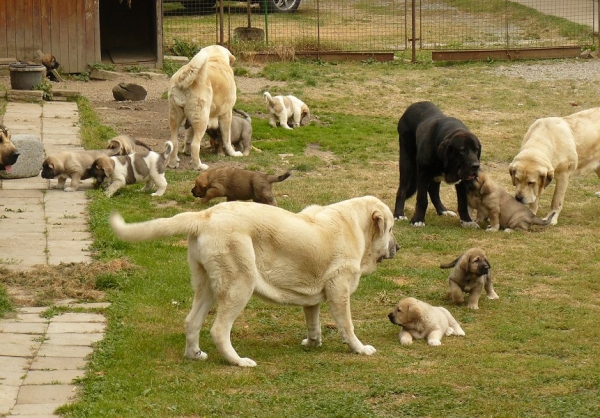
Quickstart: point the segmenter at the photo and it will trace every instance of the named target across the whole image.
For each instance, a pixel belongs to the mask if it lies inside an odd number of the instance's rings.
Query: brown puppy
[[[468,204],[470,209],[477,210],[477,221],[479,222],[489,218],[490,224],[486,230],[496,232],[501,228],[508,232],[513,230],[522,231],[528,231],[531,225],[549,225],[554,215],[553,213],[548,219],[544,220],[534,215],[529,208],[519,201],[491,179],[491,177],[485,173],[480,171],[475,179],[467,183]]]
[[[8,172],[12,172],[12,167],[16,162],[19,156],[20,155],[15,146],[11,141],[11,136],[8,130],[4,124],[0,124],[0,170],[4,170]]]
[[[444,335],[451,335],[464,336],[465,334],[460,325],[451,314],[448,310],[443,307],[435,307],[425,302],[410,297],[404,299],[399,302],[395,310],[388,314],[388,317],[392,323],[402,327],[399,336],[401,344],[406,345],[411,345],[414,339],[427,339],[428,345],[435,346],[441,345],[441,340]]]
[[[55,188],[63,189],[67,192],[77,191],[80,181],[90,178],[89,169],[97,158],[108,155],[110,156],[118,154],[119,150],[86,150],[84,151],[65,151],[49,156],[44,160],[41,174],[42,178],[49,179],[57,178],[58,182]],[[70,177],[70,187],[65,187],[66,179]]]
[[[221,167],[211,168],[203,172],[196,178],[194,187],[191,191],[195,197],[202,198],[202,202],[206,203],[213,198],[220,197],[226,197],[227,201],[244,200],[253,200],[254,202],[267,204],[277,206],[272,191],[272,183],[276,182],[280,182],[288,178],[291,174],[289,171],[282,175],[278,176],[248,170],[244,170],[232,167],[223,166]]]
[[[464,297],[463,292],[470,293],[467,305],[468,309],[479,309],[478,302],[484,287],[486,291],[488,299],[498,299],[499,297],[494,290],[490,271],[491,266],[485,253],[481,248],[472,248],[450,263],[440,265],[442,269],[450,268],[454,268],[449,277],[449,290],[452,300],[456,303],[461,305],[464,301]]]
[[[148,145],[143,142],[133,138],[128,135],[118,135],[108,141],[107,145],[107,149],[116,150],[120,150],[119,155],[128,155],[135,152],[135,146],[138,145],[144,148],[149,151],[153,151]]]

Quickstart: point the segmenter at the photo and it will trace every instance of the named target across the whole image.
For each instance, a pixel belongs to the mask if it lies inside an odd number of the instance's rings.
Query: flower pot
[[[36,86],[41,84],[43,78],[46,74],[46,70],[45,66],[38,64],[14,63],[9,64],[11,88],[17,90],[31,90]]]

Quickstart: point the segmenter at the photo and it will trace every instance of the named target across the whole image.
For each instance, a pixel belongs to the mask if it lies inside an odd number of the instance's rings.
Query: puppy
[[[288,124],[291,120],[292,127],[299,127],[305,118],[310,118],[310,112],[308,107],[304,102],[292,95],[284,96],[278,96],[272,97],[269,92],[265,92],[264,97],[267,104],[267,110],[270,114],[269,123],[270,127],[277,127],[277,122],[286,129],[291,129]]]
[[[52,71],[53,70],[55,70],[59,68],[60,64],[56,59],[54,55],[50,54],[44,54],[42,58],[41,57],[41,62],[46,68],[46,77],[52,81],[58,81]]]
[[[16,162],[19,156],[20,155],[15,146],[11,141],[11,135],[9,131],[6,126],[0,123],[0,169],[8,172],[9,173],[12,171],[12,167]]]
[[[424,302],[411,297],[400,300],[395,310],[388,314],[388,317],[391,322],[402,327],[399,336],[401,344],[406,345],[411,345],[414,339],[427,339],[428,345],[435,346],[441,345],[441,340],[444,335],[451,335],[464,336],[465,333],[459,324],[447,309],[443,307],[435,307],[425,302]]]
[[[105,156],[111,156],[119,153],[121,149],[111,150],[64,151],[47,157],[43,162],[41,176],[46,179],[52,179],[56,178],[59,181],[55,188],[63,189],[67,192],[73,192],[77,190],[80,180],[84,180],[91,177],[88,171],[96,159]],[[70,186],[65,188],[65,182],[70,177]]]
[[[486,231],[496,232],[501,228],[508,232],[513,230],[522,231],[528,231],[532,225],[549,225],[554,217],[553,213],[549,219],[543,220],[532,213],[529,208],[519,201],[491,179],[489,175],[480,171],[475,179],[467,183],[468,204],[470,209],[477,210],[477,221],[479,222],[489,218],[490,224]]]
[[[167,162],[174,148],[171,141],[166,141],[163,153],[157,153],[153,151],[136,152],[125,156],[120,155],[111,157],[105,156],[96,159],[88,171],[90,176],[95,178],[100,185],[106,180],[109,183],[104,195],[111,197],[114,193],[127,184],[132,184],[144,181],[145,185],[140,191],[150,191],[156,183],[158,190],[150,195],[155,196],[162,196],[166,190],[167,184],[165,176],[165,171]]]
[[[113,150],[120,149],[119,155],[127,155],[135,152],[135,146],[138,145],[144,148],[149,151],[153,151],[148,145],[143,142],[133,138],[128,135],[118,135],[108,141],[107,145],[107,149],[111,149]]]
[[[245,156],[249,155],[252,148],[252,131],[251,118],[249,114],[243,111],[236,109],[232,110],[243,117],[232,117],[231,124],[231,144],[236,151],[240,151]],[[220,126],[206,128],[206,133],[209,137],[211,146],[216,154],[226,156],[223,145],[223,141]],[[185,125],[186,131],[186,137],[185,146],[183,152],[189,153],[188,149],[191,148],[192,136],[188,135],[187,129],[191,126],[187,120]]]
[[[440,265],[441,269],[453,268],[449,278],[449,293],[454,303],[461,304],[464,302],[464,297],[463,292],[470,293],[467,305],[468,309],[479,309],[478,304],[479,299],[484,288],[487,294],[488,299],[498,299],[499,297],[494,290],[490,271],[491,266],[485,253],[481,248],[471,248],[452,262]]]
[[[255,202],[277,206],[272,191],[272,183],[284,181],[292,174],[289,171],[284,174],[279,176],[266,174],[254,171],[246,170],[226,166],[222,166],[209,169],[203,172],[196,178],[194,187],[191,191],[195,197],[202,198],[202,202],[206,203],[213,198],[220,197],[226,197],[227,201],[244,200],[252,200]]]

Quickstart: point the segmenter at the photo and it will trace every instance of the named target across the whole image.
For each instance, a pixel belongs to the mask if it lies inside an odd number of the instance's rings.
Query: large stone
[[[28,134],[12,134],[11,140],[20,154],[16,162],[12,167],[12,171],[9,173],[5,171],[0,171],[0,178],[7,179],[12,179],[34,177],[38,176],[42,168],[44,158],[44,147],[39,137]]]
[[[145,88],[139,85],[132,83],[120,83],[112,89],[114,99],[118,101],[123,101],[127,100],[132,101],[139,101],[144,100],[147,94]]]

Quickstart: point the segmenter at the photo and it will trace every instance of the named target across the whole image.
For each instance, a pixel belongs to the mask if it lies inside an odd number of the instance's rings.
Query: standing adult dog
[[[191,143],[191,155],[194,168],[202,171],[209,167],[201,162],[199,154],[201,141],[208,127],[220,127],[224,150],[231,156],[242,156],[242,153],[233,149],[231,143],[231,128],[232,110],[236,101],[236,88],[232,66],[236,58],[225,48],[219,45],[212,45],[201,49],[192,59],[189,63],[181,67],[171,78],[168,94],[169,108],[169,120],[171,140],[174,145],[174,150],[169,161],[169,167],[175,168],[179,165],[178,150],[178,129],[186,119],[190,126],[186,131],[186,143]]]
[[[320,304],[326,300],[344,342],[356,353],[370,355],[377,351],[372,346],[363,344],[355,335],[350,312],[350,296],[356,289],[362,276],[375,271],[378,261],[396,256],[397,246],[393,233],[394,220],[390,209],[380,200],[370,195],[344,201],[327,206],[311,206],[296,214],[274,206],[243,202],[225,202],[200,212],[181,213],[172,217],[131,224],[126,224],[119,214],[113,213],[110,220],[111,226],[119,238],[129,241],[141,241],[176,235],[188,235],[188,260],[192,275],[192,286],[195,292],[192,308],[185,321],[186,335],[185,357],[205,360],[207,356],[199,347],[199,332],[207,315],[216,302],[217,308],[211,336],[220,353],[229,363],[244,367],[256,367],[256,362],[249,358],[241,358],[231,344],[230,334],[233,323],[254,294],[266,300],[282,304],[302,306],[306,317],[307,337],[301,344],[307,346],[320,346],[322,337],[319,316]]]
[[[448,210],[440,200],[440,183],[442,179],[448,183],[455,185],[461,224],[466,227],[478,227],[476,222],[472,221],[468,211],[466,180],[472,180],[477,174],[480,166],[481,144],[477,137],[458,119],[446,116],[442,112],[435,104],[426,101],[414,103],[408,107],[398,122],[399,145],[400,151],[399,166],[400,182],[396,197],[394,215],[395,219],[405,219],[404,208],[406,199],[417,193],[415,212],[410,222],[415,226],[424,226],[429,195],[438,215],[457,216],[454,212]]]
[[[4,124],[0,124],[0,169],[8,172],[12,172],[12,167],[16,162],[19,156],[20,155],[15,146],[11,141],[11,136],[9,131]]]
[[[593,171],[600,177],[600,107],[578,112],[566,117],[551,117],[538,119],[531,126],[523,138],[521,149],[510,164],[509,169],[513,184],[516,188],[515,197],[524,204],[529,205],[532,212],[536,215],[539,205],[539,199],[546,187],[556,178],[556,185],[549,212],[545,218],[553,217],[550,223],[555,225],[563,208],[564,199],[571,175]]]

